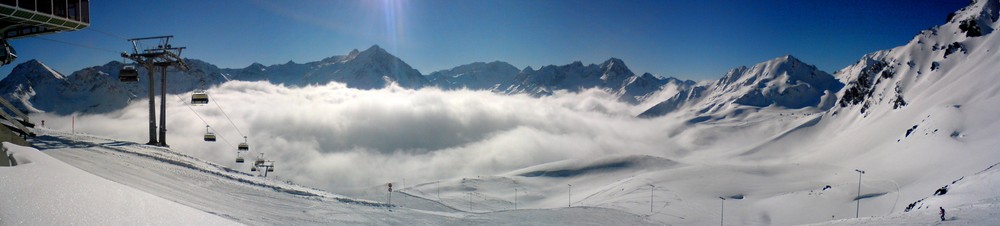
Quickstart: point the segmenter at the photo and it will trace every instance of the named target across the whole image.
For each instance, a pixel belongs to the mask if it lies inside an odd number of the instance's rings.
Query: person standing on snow
[[[941,221],[945,221],[945,209],[944,211],[943,207],[939,207],[940,209],[940,215]]]

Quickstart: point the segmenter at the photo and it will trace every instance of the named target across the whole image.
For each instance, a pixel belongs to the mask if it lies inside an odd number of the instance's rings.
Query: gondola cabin
[[[204,135],[204,141],[211,142],[215,142],[216,140],[216,135],[214,133],[210,132],[209,132]]]
[[[134,65],[124,65],[120,71],[119,76],[119,80],[123,82],[137,82],[138,80],[138,72]]]
[[[238,145],[238,151],[248,151],[249,149],[249,147],[247,143],[243,142]]]
[[[192,94],[191,100],[191,104],[195,105],[199,105],[208,104],[209,102],[209,98],[207,94],[208,93],[200,92],[194,92],[196,93]]]
[[[243,157],[239,157],[239,155],[236,159],[236,163],[244,163],[245,161],[245,159]]]
[[[5,65],[9,64],[14,61],[17,57],[16,52],[13,48],[7,41],[6,39],[0,39],[0,45],[2,45],[2,49],[3,53],[0,53],[0,64]]]

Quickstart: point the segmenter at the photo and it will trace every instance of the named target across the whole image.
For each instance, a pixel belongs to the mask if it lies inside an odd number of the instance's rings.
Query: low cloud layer
[[[207,91],[248,138],[252,154],[265,153],[266,158],[276,160],[276,177],[332,191],[349,191],[390,181],[408,180],[416,182],[494,174],[559,160],[617,154],[640,154],[663,155],[669,145],[667,119],[637,119],[633,117],[638,107],[616,101],[616,97],[598,90],[589,90],[578,93],[562,93],[540,98],[518,95],[501,95],[486,91],[387,88],[378,90],[360,90],[347,88],[341,84],[295,88],[260,82],[229,82]],[[172,96],[168,100],[168,142],[174,150],[245,171],[248,166],[235,164],[235,145],[243,139],[215,104],[188,107],[189,96]],[[76,131],[143,143],[147,141],[147,101],[137,100],[124,109],[104,115],[76,115]],[[70,117],[42,114],[35,117],[47,121],[46,127],[67,131],[71,129]],[[192,109],[217,130],[221,140],[214,143],[201,141],[206,127]]]

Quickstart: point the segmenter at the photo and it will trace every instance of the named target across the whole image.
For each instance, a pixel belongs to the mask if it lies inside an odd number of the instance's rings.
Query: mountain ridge
[[[680,91],[674,96],[637,115],[644,118],[656,117],[687,109],[695,116],[715,114],[726,114],[731,111],[738,115],[744,107],[761,108],[772,106],[790,109],[798,109],[810,107],[822,110],[829,109],[836,98],[835,93],[844,86],[835,77],[790,55],[786,55],[750,66],[742,66],[730,69],[724,76],[712,83],[690,87]]]
[[[578,61],[563,66],[549,65],[536,70],[530,67],[519,70],[514,66],[502,61],[472,63],[424,75],[376,44],[363,51],[354,49],[345,55],[331,56],[318,61],[302,63],[292,61],[268,66],[255,62],[243,68],[220,68],[210,63],[196,59],[186,59],[191,69],[186,73],[168,70],[168,94],[175,94],[204,89],[232,80],[249,81],[261,81],[292,86],[321,85],[331,82],[341,82],[351,88],[366,89],[378,89],[392,85],[413,89],[432,87],[444,89],[459,89],[490,90],[497,93],[510,94],[527,93],[536,96],[548,95],[557,90],[577,91],[593,88],[601,89],[620,97],[621,101],[635,104],[644,100],[667,84],[686,86],[694,81],[684,81],[674,78],[659,78],[648,73],[637,75],[630,70],[621,59],[612,57],[602,63],[585,65]],[[133,100],[146,97],[148,92],[148,72],[139,66],[139,83],[123,83],[115,81],[121,67],[126,64],[118,61],[111,61],[102,65],[84,68],[66,76],[54,71],[39,60],[31,60],[17,66],[6,78],[0,81],[0,86],[11,88],[0,89],[0,95],[14,102],[18,108],[31,112],[53,112],[58,114],[83,113],[103,113],[122,108]],[[545,77],[562,76],[573,82],[559,84],[543,82]],[[73,100],[80,103],[67,106],[51,105],[58,100]],[[569,75],[561,72],[557,75],[550,74],[558,70],[573,71]]]

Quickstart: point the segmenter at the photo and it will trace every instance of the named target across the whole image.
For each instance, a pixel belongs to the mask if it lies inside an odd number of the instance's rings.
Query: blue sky
[[[345,54],[353,49],[365,49],[376,43],[425,74],[477,61],[505,61],[519,68],[566,64],[576,61],[599,63],[613,57],[622,58],[635,73],[648,72],[659,76],[698,80],[719,78],[730,68],[752,64],[789,54],[831,73],[857,61],[863,54],[904,44],[921,30],[944,23],[946,15],[968,4],[967,0],[868,1],[862,0],[812,1],[558,1],[518,0],[490,1],[481,0],[421,1],[383,0],[357,1],[172,0],[168,1],[91,1],[91,27],[78,31],[33,38],[11,40],[19,55],[15,64],[0,67],[0,76],[6,76],[16,64],[32,59],[38,59],[64,74],[119,59],[117,53],[131,47],[122,37],[175,35],[174,46],[186,46],[184,57],[201,59],[225,68],[241,68],[256,62],[268,65],[293,61],[302,63]]]

